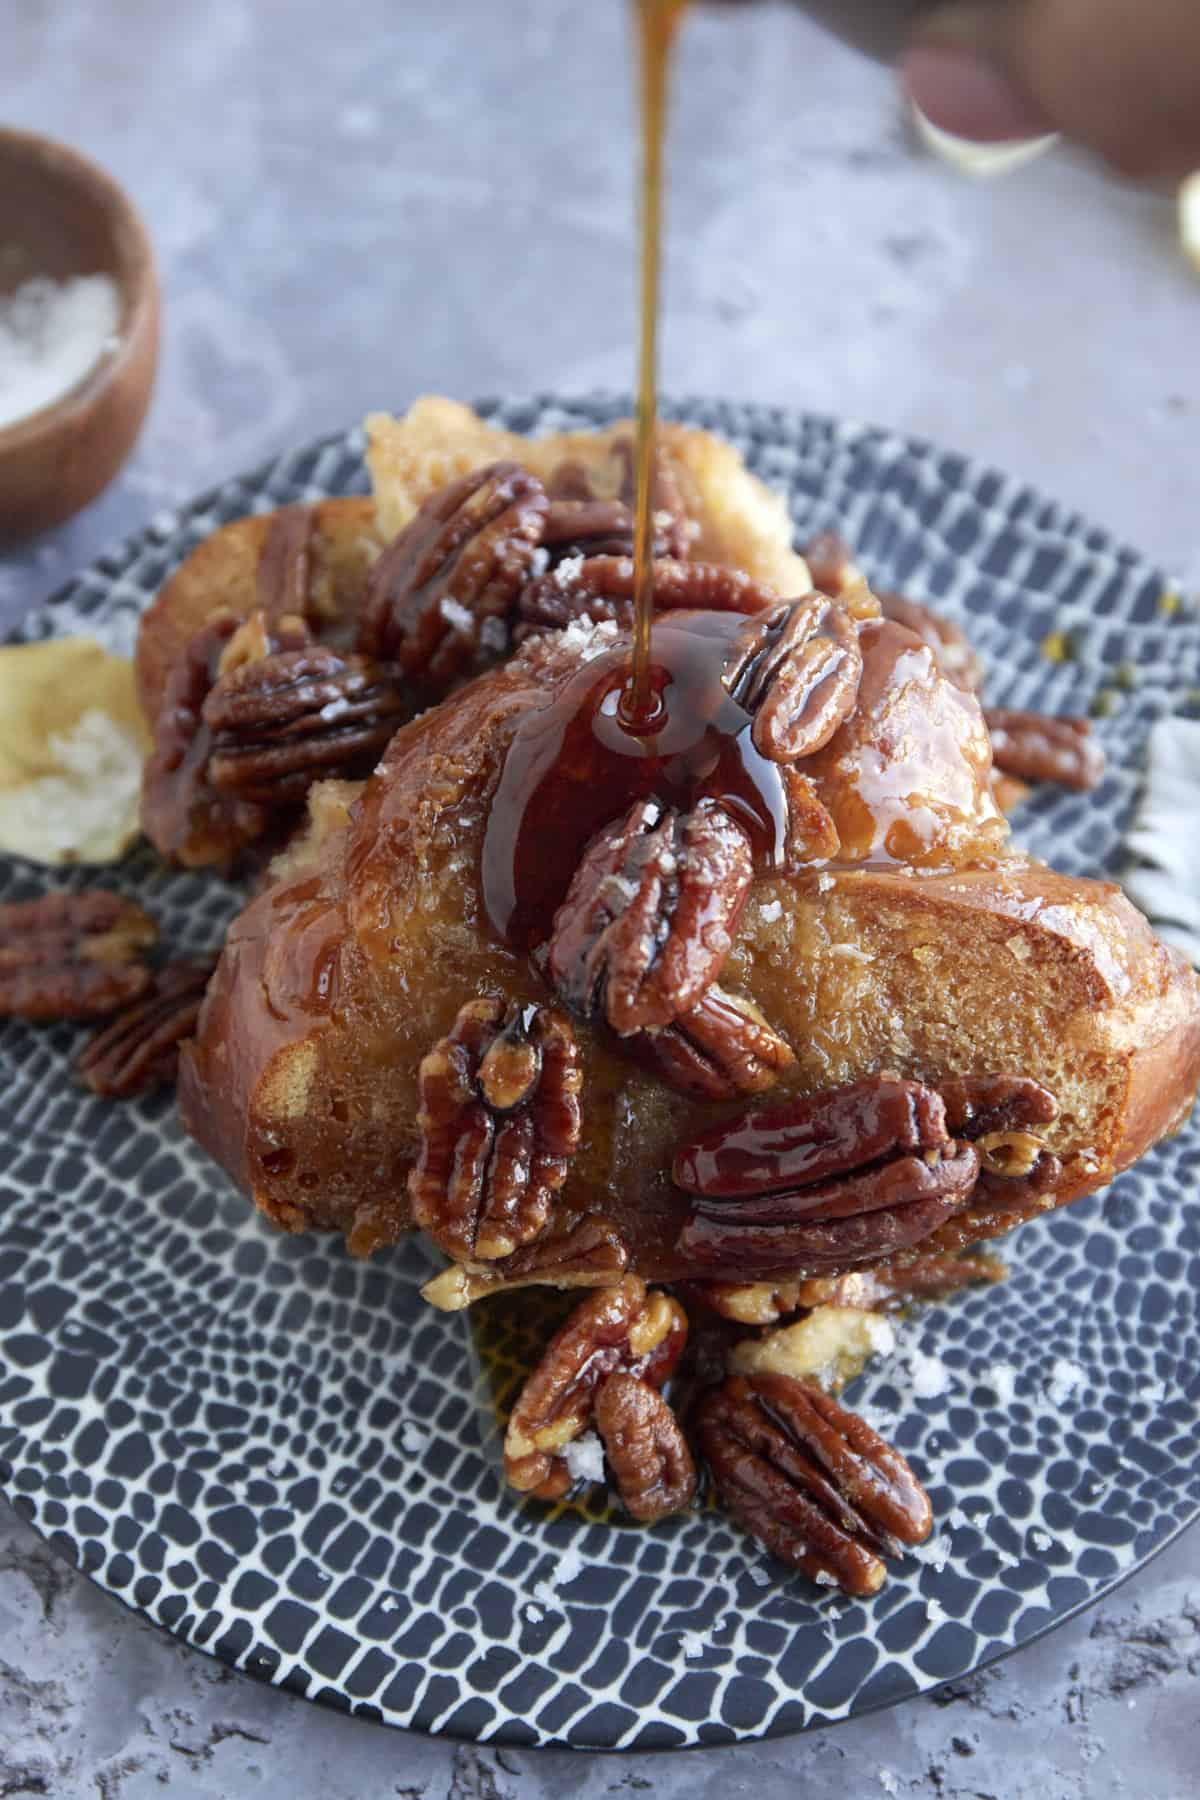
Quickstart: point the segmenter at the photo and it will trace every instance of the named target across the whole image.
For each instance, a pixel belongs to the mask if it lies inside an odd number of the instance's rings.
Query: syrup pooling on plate
[[[620,719],[629,663],[627,644],[582,666],[547,706],[529,714],[514,736],[492,806],[483,847],[482,874],[485,908],[498,935],[514,945],[531,948],[549,936],[553,919],[590,840],[639,798],[651,797],[687,809],[703,796],[716,798],[746,831],[761,871],[780,869],[785,859],[788,813],[782,770],[759,753],[751,742],[752,717],[729,694],[722,679],[734,641],[746,622],[741,616],[699,612],[666,616],[653,626],[648,676],[654,727],[646,736],[634,736]]]

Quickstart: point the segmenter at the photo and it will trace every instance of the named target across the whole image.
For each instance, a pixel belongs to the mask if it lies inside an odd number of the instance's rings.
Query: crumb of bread
[[[285,1048],[261,1083],[258,1104],[264,1117],[278,1120],[304,1118],[309,1110],[309,1097],[316,1074],[319,1052],[315,1039],[303,1039]]]
[[[429,1446],[430,1434],[426,1428],[414,1419],[407,1418],[402,1421],[400,1428],[401,1445],[406,1454],[419,1455]]]
[[[731,1354],[731,1366],[739,1373],[779,1372],[796,1378],[814,1380],[824,1387],[836,1390],[858,1374],[872,1355],[889,1353],[896,1345],[895,1329],[890,1321],[876,1313],[851,1307],[819,1306],[797,1322],[737,1345]]]

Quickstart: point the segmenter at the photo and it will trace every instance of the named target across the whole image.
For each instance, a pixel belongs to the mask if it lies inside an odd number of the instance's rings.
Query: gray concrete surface
[[[106,544],[238,467],[417,392],[627,388],[631,377],[630,115],[621,0],[458,0],[434,9],[376,0],[339,8],[309,0],[7,0],[0,23],[0,119],[58,133],[102,159],[139,197],[158,245],[166,284],[166,341],[158,398],[139,451],[117,486],[78,522],[0,561],[0,623],[14,619]],[[1200,409],[1200,281],[1173,252],[1170,203],[1118,188],[1066,155],[997,185],[967,185],[915,154],[886,76],[831,44],[783,7],[732,20],[698,16],[686,39],[676,130],[663,385],[829,410],[913,431],[986,457],[1080,506],[1200,585],[1200,513],[1193,448]],[[23,1524],[0,1517],[0,1796],[288,1796],[290,1800],[350,1800],[366,1794],[517,1800],[612,1793],[928,1795],[960,1800],[1194,1795],[1200,1766],[1200,1542],[1192,1533],[1099,1610],[950,1694],[801,1741],[645,1763],[471,1751],[379,1732],[250,1685],[164,1639],[51,1559]]]

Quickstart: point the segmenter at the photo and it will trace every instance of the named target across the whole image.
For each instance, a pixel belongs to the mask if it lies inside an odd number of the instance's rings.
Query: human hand
[[[933,123],[947,131],[982,143],[1026,139],[1057,131],[1098,153],[1122,174],[1143,181],[1173,181],[1200,167],[1200,3],[1196,0],[951,0],[921,18],[899,63],[907,93]]]

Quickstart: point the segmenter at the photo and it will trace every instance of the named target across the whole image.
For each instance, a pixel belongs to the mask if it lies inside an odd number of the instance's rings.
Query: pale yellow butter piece
[[[137,699],[131,661],[111,654],[91,638],[74,637],[0,648],[0,851],[51,866],[78,863],[97,865],[118,861],[138,836],[142,768],[150,740]]]

